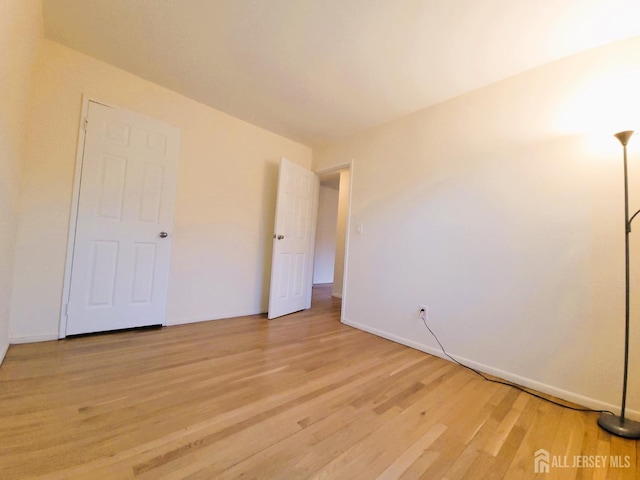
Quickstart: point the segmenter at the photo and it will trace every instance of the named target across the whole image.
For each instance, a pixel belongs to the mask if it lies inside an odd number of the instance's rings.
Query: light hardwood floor
[[[316,288],[313,309],[269,322],[261,315],[152,330],[127,332],[11,347],[0,370],[0,478],[95,479],[307,479],[518,479],[540,478],[581,479],[638,479],[638,442],[616,438],[596,427],[596,414],[579,413],[557,407],[505,386],[489,383],[457,365],[340,324],[339,301],[328,297],[326,287]],[[542,448],[566,462],[567,468],[551,467],[549,474],[534,475],[534,452]],[[607,458],[607,468],[572,468],[574,455],[599,455]],[[610,456],[631,462],[629,468],[610,468]]]

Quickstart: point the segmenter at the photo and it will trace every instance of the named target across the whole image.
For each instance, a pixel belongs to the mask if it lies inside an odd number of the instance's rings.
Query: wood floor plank
[[[30,478],[46,480],[267,479],[447,479],[638,479],[638,442],[613,437],[596,425],[597,415],[566,410],[506,386],[487,382],[461,366],[340,324],[340,300],[330,297],[330,285],[314,289],[313,309],[270,321],[261,315],[164,328],[122,332],[10,347],[0,370],[0,478],[8,480]],[[533,470],[534,452],[540,448],[566,458],[597,456],[620,459],[617,465],[596,468],[569,466],[538,476]]]
[[[441,424],[436,424],[431,428],[412,445],[401,453],[399,457],[378,476],[376,480],[394,480],[400,477],[421,455],[448,427]]]

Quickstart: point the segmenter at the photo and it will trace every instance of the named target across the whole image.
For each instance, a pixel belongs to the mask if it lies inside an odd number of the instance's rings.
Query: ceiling
[[[46,37],[256,125],[314,147],[366,129],[562,57],[609,42],[640,34],[640,0],[103,0],[42,0]]]

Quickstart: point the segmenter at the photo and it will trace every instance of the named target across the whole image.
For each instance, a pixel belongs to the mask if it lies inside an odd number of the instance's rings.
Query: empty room
[[[640,107],[640,3],[635,0],[181,0],[3,0],[0,4],[0,473],[1,479],[637,479],[640,471]]]

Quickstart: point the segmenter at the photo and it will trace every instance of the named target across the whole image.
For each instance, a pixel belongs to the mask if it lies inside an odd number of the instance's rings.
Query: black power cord
[[[613,415],[615,414],[608,410],[600,410],[574,407],[560,403],[528,390],[516,384],[511,383],[499,380],[492,379],[486,376],[481,372],[470,367],[462,363],[447,353],[444,347],[436,335],[429,326],[426,319],[426,312],[424,308],[420,310],[420,316],[425,326],[429,332],[437,342],[443,354],[455,363],[467,369],[481,377],[485,380],[490,382],[508,386],[537,398],[561,407],[572,410],[581,412],[598,413],[607,413]]]

